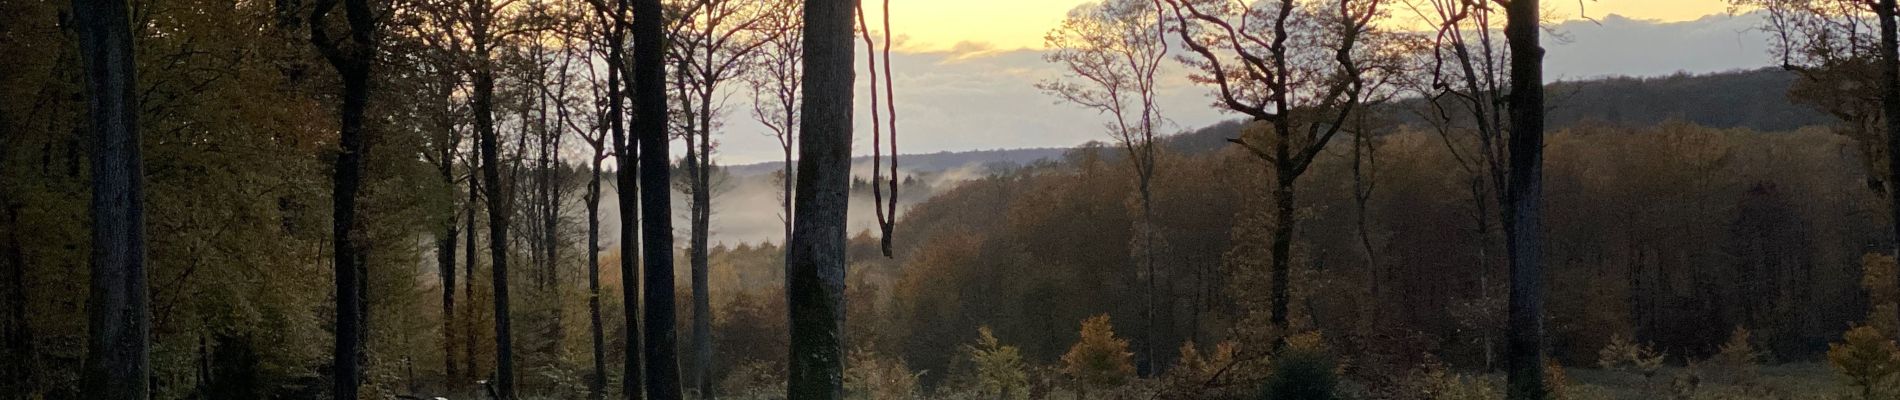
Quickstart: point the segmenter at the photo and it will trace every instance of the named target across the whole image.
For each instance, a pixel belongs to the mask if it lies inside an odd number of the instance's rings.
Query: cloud
[[[1555,35],[1545,34],[1547,77],[1552,80],[1576,80],[1607,76],[1659,76],[1681,72],[1702,73],[1759,67],[1769,62],[1768,36],[1759,29],[1763,21],[1759,13],[1738,15],[1713,15],[1692,21],[1672,22],[1633,19],[1613,14],[1596,21],[1574,20],[1554,26]]]

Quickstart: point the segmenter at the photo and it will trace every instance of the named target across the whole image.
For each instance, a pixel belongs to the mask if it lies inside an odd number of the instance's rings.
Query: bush
[[[1753,344],[1751,331],[1738,326],[1732,331],[1728,340],[1720,346],[1717,353],[1701,364],[1704,375],[1714,382],[1733,385],[1754,385],[1758,380],[1760,367],[1766,354]]]
[[[1338,398],[1338,363],[1328,354],[1320,349],[1289,346],[1273,360],[1273,370],[1266,382],[1262,398],[1266,400],[1333,400]]]
[[[777,396],[781,397],[786,387],[785,370],[782,363],[758,360],[747,360],[737,364],[736,368],[728,372],[718,384],[722,397],[748,399],[762,399]]]
[[[1625,337],[1619,335],[1612,337],[1610,343],[1598,352],[1598,363],[1601,368],[1608,370],[1637,372],[1646,378],[1653,377],[1663,365],[1665,356],[1654,350],[1652,346],[1638,344]]]
[[[1061,372],[1075,380],[1084,391],[1091,388],[1114,387],[1124,384],[1134,373],[1128,341],[1115,337],[1108,315],[1104,314],[1083,320],[1081,327],[1080,338],[1062,357],[1063,365]]]
[[[975,386],[986,397],[996,399],[1023,400],[1029,398],[1028,376],[1025,364],[1017,347],[1002,345],[999,340],[988,327],[980,327],[978,343],[964,346],[964,352],[975,369]]]
[[[916,398],[918,393],[918,373],[913,373],[902,360],[882,357],[872,352],[860,350],[850,354],[844,378],[844,384],[848,399],[859,400],[907,400]]]
[[[1889,392],[1890,379],[1896,372],[1900,372],[1900,349],[1879,330],[1872,326],[1862,325],[1851,329],[1843,335],[1844,343],[1830,344],[1827,355],[1830,363],[1837,371],[1846,376],[1854,387],[1859,389],[1862,397],[1866,399],[1877,398],[1877,395]]]

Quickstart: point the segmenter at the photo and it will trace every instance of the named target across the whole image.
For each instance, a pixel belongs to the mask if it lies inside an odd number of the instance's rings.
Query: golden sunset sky
[[[906,39],[899,42],[899,50],[917,52],[950,50],[961,46],[966,50],[1003,50],[1041,47],[1043,35],[1059,23],[1069,10],[1087,1],[1072,0],[890,0],[894,32]],[[1583,0],[1581,12],[1594,19],[1614,14],[1634,19],[1673,21],[1693,20],[1707,15],[1725,13],[1727,6],[1725,0]],[[1545,8],[1569,18],[1576,18],[1579,13],[1578,4],[1573,0],[1545,0]],[[866,10],[874,14],[880,12],[883,0],[865,0]]]

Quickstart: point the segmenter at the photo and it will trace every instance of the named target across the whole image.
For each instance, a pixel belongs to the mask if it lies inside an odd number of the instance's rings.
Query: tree
[[[603,162],[618,149],[608,142],[610,138],[617,142],[624,140],[624,98],[621,92],[621,52],[625,44],[625,24],[626,10],[624,1],[616,1],[614,6],[596,2],[595,22],[588,31],[594,35],[592,49],[595,53],[604,53],[608,62],[605,82],[596,85],[597,110],[591,135],[583,133],[583,139],[593,151],[590,161],[590,173],[585,200],[588,226],[587,253],[589,295],[590,335],[592,340],[593,374],[588,378],[589,398],[593,400],[605,399],[606,379],[604,326],[601,313],[599,253],[602,249],[599,243],[599,210],[601,199],[601,176]],[[632,275],[623,275],[622,292],[630,298],[634,286],[630,283]],[[635,378],[633,362],[626,364],[626,380],[630,382]],[[629,235],[622,235],[622,243],[630,243],[633,238]],[[633,254],[622,252],[620,259],[630,258]],[[634,337],[634,330],[629,329],[626,340]],[[623,208],[619,214],[628,215],[633,213]],[[630,344],[628,353],[637,353]],[[625,307],[631,310],[634,303],[629,302]]]
[[[1129,345],[1126,340],[1115,337],[1108,315],[1104,314],[1081,321],[1080,339],[1062,356],[1063,366],[1062,372],[1072,377],[1083,390],[1094,387],[1112,387],[1120,385],[1135,374],[1134,366],[1129,362]],[[1190,344],[1183,349],[1193,349]]]
[[[84,377],[86,397],[106,399],[150,399],[147,383],[151,376],[151,322],[145,261],[143,172],[139,146],[139,102],[134,94],[137,78],[133,55],[133,43],[127,2],[111,0],[74,0],[72,20],[78,24],[80,54],[84,57],[91,131],[95,146],[91,155],[92,172],[90,290],[87,302],[88,330]],[[339,262],[339,270],[349,265]],[[339,292],[345,286],[339,279]]]
[[[1494,304],[1492,278],[1493,223],[1508,226],[1512,210],[1507,207],[1508,141],[1510,127],[1506,123],[1505,85],[1510,81],[1501,65],[1510,54],[1497,40],[1502,27],[1497,20],[1499,9],[1490,3],[1453,0],[1429,0],[1428,4],[1411,3],[1426,22],[1437,28],[1430,57],[1443,61],[1432,63],[1429,80],[1420,82],[1424,87],[1415,89],[1427,99],[1428,110],[1418,111],[1439,136],[1461,171],[1465,173],[1473,211],[1471,220],[1478,240],[1479,293],[1471,304],[1480,309],[1471,322],[1489,321],[1492,310],[1488,306]],[[1486,367],[1490,370],[1493,359],[1492,329],[1482,328]]]
[[[979,327],[979,336],[976,343],[963,345],[960,350],[974,366],[976,384],[985,396],[1000,399],[1024,400],[1029,398],[1029,381],[1027,367],[1019,349],[1014,346],[1003,345],[988,327]]]
[[[1156,131],[1165,121],[1156,99],[1156,76],[1168,53],[1166,15],[1155,0],[1109,0],[1101,3],[1086,4],[1071,11],[1067,19],[1045,37],[1046,47],[1053,50],[1043,56],[1045,60],[1065,68],[1062,78],[1038,83],[1037,87],[1064,101],[1108,115],[1113,120],[1104,124],[1114,141],[1123,149],[1134,172],[1140,202],[1141,262],[1146,270],[1146,303],[1142,361],[1147,367],[1155,357],[1157,322],[1155,308],[1157,286],[1156,254],[1157,250],[1152,189],[1156,158]]]
[[[409,65],[398,66],[432,78],[414,82],[418,87],[403,95],[420,97],[414,106],[428,132],[422,157],[434,167],[451,199],[462,178],[456,172],[456,166],[461,160],[463,140],[465,136],[467,104],[456,99],[456,91],[463,88],[462,50],[452,13],[443,11],[439,5],[420,0],[408,2],[393,10],[404,14],[391,16],[396,20],[412,20],[397,39],[410,39],[413,43],[395,43],[390,47],[404,47],[393,51],[414,58]],[[451,211],[444,213],[435,240],[438,273],[441,283],[443,342],[445,376],[460,377],[455,355],[456,335],[460,327],[456,323],[456,264],[458,237],[462,232],[458,225],[459,213],[452,205]]]
[[[1794,94],[1849,123],[1846,133],[1861,143],[1863,156],[1868,160],[1870,187],[1887,195],[1891,229],[1896,239],[1893,253],[1900,257],[1900,185],[1895,182],[1900,170],[1900,121],[1894,121],[1900,114],[1900,34],[1897,20],[1900,9],[1893,0],[1730,0],[1736,7],[1759,7],[1768,15],[1765,29],[1773,34],[1772,47],[1785,68],[1799,72],[1811,84],[1799,87]],[[1877,36],[1869,38],[1868,24],[1877,27]]]
[[[1381,39],[1371,23],[1381,12],[1381,0],[1343,0],[1323,5],[1292,0],[1249,2],[1233,0],[1165,0],[1180,27],[1175,28],[1183,45],[1193,53],[1182,60],[1200,71],[1190,78],[1216,88],[1216,103],[1225,109],[1245,115],[1254,123],[1253,134],[1229,139],[1270,165],[1275,210],[1271,246],[1269,323],[1282,330],[1288,326],[1288,285],[1296,210],[1295,183],[1369,95],[1367,74],[1380,68],[1361,64],[1369,58],[1361,42]]]
[[[633,3],[631,29],[633,38],[632,97],[635,109],[632,129],[638,138],[644,269],[644,314],[648,323],[644,335],[645,384],[648,398],[658,400],[680,399],[681,395],[677,357],[676,311],[674,293],[672,220],[671,216],[668,120],[666,97],[663,7],[660,0],[638,0]],[[627,193],[623,185],[622,197]]]
[[[360,369],[365,357],[363,349],[366,333],[367,285],[366,254],[359,252],[361,234],[352,232],[356,227],[357,197],[360,190],[366,153],[365,111],[369,95],[370,74],[377,48],[376,18],[367,0],[346,0],[344,5],[348,27],[349,47],[345,48],[330,38],[327,15],[336,7],[336,0],[322,0],[316,4],[309,20],[312,42],[341,77],[344,85],[341,113],[341,134],[333,181],[333,237],[335,249],[336,313],[333,389],[333,397],[341,399],[355,399],[362,374]]]
[[[1510,132],[1509,147],[1508,207],[1513,211],[1505,232],[1508,236],[1507,248],[1510,258],[1510,287],[1507,342],[1508,398],[1521,400],[1542,399],[1549,395],[1544,383],[1543,267],[1543,243],[1542,239],[1544,118],[1543,62],[1544,50],[1540,44],[1540,11],[1537,0],[1512,0],[1506,4],[1507,22],[1505,31],[1510,53],[1510,90],[1508,95]]]
[[[715,148],[713,136],[726,106],[720,92],[722,85],[734,79],[742,78],[752,63],[755,52],[770,42],[778,31],[764,29],[774,11],[770,2],[732,0],[692,0],[670,38],[668,53],[675,66],[675,84],[679,91],[681,129],[686,142],[686,192],[691,196],[689,204],[689,258],[693,295],[693,369],[690,378],[702,397],[713,398],[713,387],[708,370],[712,357],[711,338],[712,312],[708,280],[708,252],[714,168],[712,154]]]
[[[783,165],[778,179],[782,187],[780,201],[784,234],[782,245],[790,241],[794,225],[793,208],[795,164],[794,153],[797,142],[797,131],[799,124],[800,91],[802,76],[802,2],[790,0],[774,0],[768,7],[772,10],[760,28],[774,32],[758,51],[756,63],[745,78],[753,94],[753,117],[768,129],[781,148]]]
[[[787,257],[787,293],[792,323],[790,335],[792,346],[789,363],[788,398],[794,400],[834,400],[842,398],[844,293],[845,277],[845,229],[850,180],[850,159],[854,70],[853,66],[852,21],[857,2],[846,0],[814,0],[805,2],[804,13],[802,96],[806,99],[800,106],[799,158],[797,167],[793,234]]]

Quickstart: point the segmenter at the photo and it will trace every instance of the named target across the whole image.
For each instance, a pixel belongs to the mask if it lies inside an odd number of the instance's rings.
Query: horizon
[[[939,2],[924,0],[893,0],[892,5],[896,98],[901,119],[900,153],[1074,146],[1106,138],[1092,112],[1061,103],[1033,86],[1056,75],[1056,67],[1041,59],[1043,35],[1074,7],[1087,1],[1061,0],[1027,1],[996,24],[965,24],[964,14],[989,10],[985,4],[1016,3],[1011,1]],[[1680,73],[1703,74],[1771,67],[1766,38],[1760,31],[1756,13],[1731,14],[1725,0],[1652,1],[1648,0],[1594,0],[1582,5],[1589,18],[1576,18],[1575,4],[1553,4],[1546,7],[1566,17],[1543,34],[1550,57],[1549,82],[1625,77],[1660,77]],[[730,101],[715,157],[727,165],[746,165],[780,160],[776,141],[751,117],[744,101]],[[1237,117],[1210,108],[1207,89],[1179,79],[1166,79],[1161,86],[1161,107],[1174,131],[1189,130]],[[868,156],[868,140],[855,140],[853,156]],[[861,79],[857,86],[858,98],[867,98],[870,85]],[[868,102],[858,101],[858,114],[868,116]],[[880,8],[875,2],[867,2],[867,12],[877,13]],[[857,130],[870,131],[860,117]],[[864,44],[854,41],[861,55]],[[1076,121],[1080,124],[1061,124],[1056,121]]]

